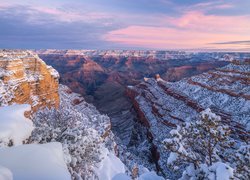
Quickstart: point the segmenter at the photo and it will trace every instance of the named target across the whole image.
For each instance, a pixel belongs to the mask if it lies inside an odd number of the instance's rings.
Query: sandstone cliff
[[[4,109],[0,114],[0,120],[10,121],[10,117],[4,116],[4,113],[13,113],[14,118],[18,118],[23,117],[23,112],[28,109],[23,110],[19,110],[10,106],[8,112],[1,106],[8,106],[15,103],[20,104],[30,104],[32,107],[32,116],[28,116],[31,121],[30,130],[23,139],[19,132],[14,131],[3,123],[0,123],[0,128],[7,130],[7,134],[0,135],[0,145],[2,148],[2,138],[6,139],[6,146],[12,146],[13,133],[20,141],[20,148],[22,143],[35,144],[45,144],[57,141],[63,145],[61,146],[65,149],[64,156],[67,161],[68,168],[72,176],[71,179],[93,179],[99,175],[99,171],[103,172],[102,167],[107,167],[113,172],[112,167],[104,157],[111,158],[116,160],[123,169],[116,173],[120,172],[125,173],[124,165],[115,155],[115,150],[116,146],[113,135],[111,131],[111,124],[108,116],[100,114],[98,110],[92,105],[87,103],[79,94],[74,93],[67,87],[59,84],[58,80],[59,76],[58,72],[51,67],[46,65],[38,56],[29,51],[11,50],[0,50],[0,110]],[[10,163],[14,164],[18,164],[15,159],[9,159]],[[10,126],[17,126],[20,124],[10,122]],[[42,160],[47,162],[49,157],[44,156]],[[18,115],[15,111],[21,111]],[[18,154],[14,152],[14,157]],[[23,127],[27,129],[28,125]],[[25,140],[29,137],[29,140]]]
[[[59,76],[58,72],[51,67],[46,65],[40,58],[29,51],[13,50],[0,50],[0,106],[15,103],[22,104],[26,103],[31,104],[33,112],[34,111],[41,107],[59,107],[59,93],[58,95]]]

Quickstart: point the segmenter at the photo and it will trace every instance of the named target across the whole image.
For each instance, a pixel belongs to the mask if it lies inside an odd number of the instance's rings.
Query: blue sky
[[[6,1],[0,0],[0,48],[25,48],[34,49],[46,48],[65,49],[209,49],[219,49],[240,50],[245,51],[250,50],[250,0],[220,0],[206,1],[196,0],[52,0],[35,1],[27,0],[12,0]]]

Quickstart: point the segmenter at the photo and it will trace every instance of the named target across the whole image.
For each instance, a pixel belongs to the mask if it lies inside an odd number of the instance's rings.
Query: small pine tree
[[[62,104],[58,110],[54,109],[44,109],[34,114],[33,120],[36,127],[32,133],[32,135],[30,139],[30,143],[45,143],[57,141],[62,143],[64,150],[68,155],[67,160],[68,168],[72,176],[72,179],[90,179],[97,176],[94,172],[95,165],[101,161],[102,138],[98,135],[97,131],[91,128],[86,127],[84,119],[81,113],[80,113],[70,106],[67,106],[67,104]]]
[[[165,139],[163,143],[165,144],[166,149],[171,151],[170,155],[167,162],[168,165],[176,170],[180,167],[188,166],[190,171],[191,166],[193,172],[201,172],[200,168],[205,166],[208,167],[219,161],[223,160],[225,150],[233,146],[233,141],[231,141],[229,136],[230,130],[228,126],[222,124],[220,116],[215,115],[217,114],[212,113],[210,109],[205,109],[207,110],[201,112],[200,118],[196,121],[188,123],[186,123],[182,126],[178,126],[177,129],[170,131],[171,138]],[[200,176],[204,178],[207,175],[200,173],[199,177]]]

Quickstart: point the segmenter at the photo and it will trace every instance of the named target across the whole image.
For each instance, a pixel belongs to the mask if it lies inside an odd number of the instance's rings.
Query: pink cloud
[[[225,16],[209,15],[205,15],[204,13],[197,11],[191,11],[186,13],[182,16],[178,18],[167,17],[163,20],[166,24],[170,24],[179,28],[184,28],[189,29],[209,32],[226,33],[240,33],[249,34],[250,26],[250,16]]]
[[[250,16],[224,16],[206,15],[197,11],[188,12],[179,18],[165,17],[160,23],[164,22],[167,26],[163,27],[137,26],[130,26],[126,28],[109,32],[104,38],[109,41],[116,42],[121,44],[130,45],[149,48],[158,48],[162,49],[167,48],[179,49],[194,48],[200,48],[205,46],[208,48],[214,46],[208,44],[215,42],[238,41],[242,41],[250,39]],[[219,45],[215,45],[219,48],[245,48],[246,45],[238,45],[223,44]]]

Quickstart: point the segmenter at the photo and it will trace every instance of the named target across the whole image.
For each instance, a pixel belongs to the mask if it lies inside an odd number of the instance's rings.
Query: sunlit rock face
[[[249,141],[250,137],[250,60],[243,61],[235,61],[224,67],[195,76],[190,77],[177,82],[169,82],[162,79],[158,76],[155,78],[145,78],[145,81],[135,86],[129,86],[127,90],[127,95],[131,98],[140,120],[148,130],[148,138],[152,140],[156,150],[159,154],[158,159],[159,166],[164,169],[167,160],[166,151],[160,142],[168,135],[170,130],[187,121],[195,121],[198,117],[200,112],[207,108],[209,108],[215,113],[221,117],[224,123],[230,126],[233,136],[242,141]]]
[[[9,50],[0,50],[0,120],[4,120],[0,124],[3,130],[2,134],[0,134],[0,146],[4,146],[7,154],[10,148],[6,146],[19,145],[18,147],[31,146],[33,145],[22,145],[23,143],[40,144],[46,144],[49,148],[46,152],[51,149],[61,156],[64,164],[60,164],[60,162],[53,159],[54,162],[59,163],[60,167],[64,166],[67,173],[68,179],[71,172],[71,179],[77,178],[86,179],[95,179],[99,172],[103,172],[102,167],[107,167],[113,173],[125,173],[125,166],[115,155],[117,146],[111,129],[111,125],[109,117],[100,113],[92,104],[88,104],[82,96],[73,92],[66,86],[59,84],[59,75],[57,71],[50,66],[48,66],[36,55],[29,51]],[[51,157],[44,154],[41,160],[48,163]],[[60,147],[56,150],[51,146],[48,145],[56,142]],[[15,158],[7,161],[15,165],[18,163]],[[16,175],[29,178],[29,173],[25,171],[22,175]],[[55,175],[46,172],[47,179]],[[18,156],[18,152],[14,152],[13,156]],[[120,169],[113,165],[113,160]],[[16,166],[10,167],[11,172]],[[31,150],[27,149],[25,151],[31,152]],[[63,174],[60,171],[59,175]]]
[[[41,107],[59,107],[59,96],[58,91],[59,79],[59,75],[57,71],[50,66],[46,65],[38,56],[29,51],[13,50],[0,50],[0,106],[16,103],[21,104],[29,104],[32,106],[32,110],[35,111]]]

